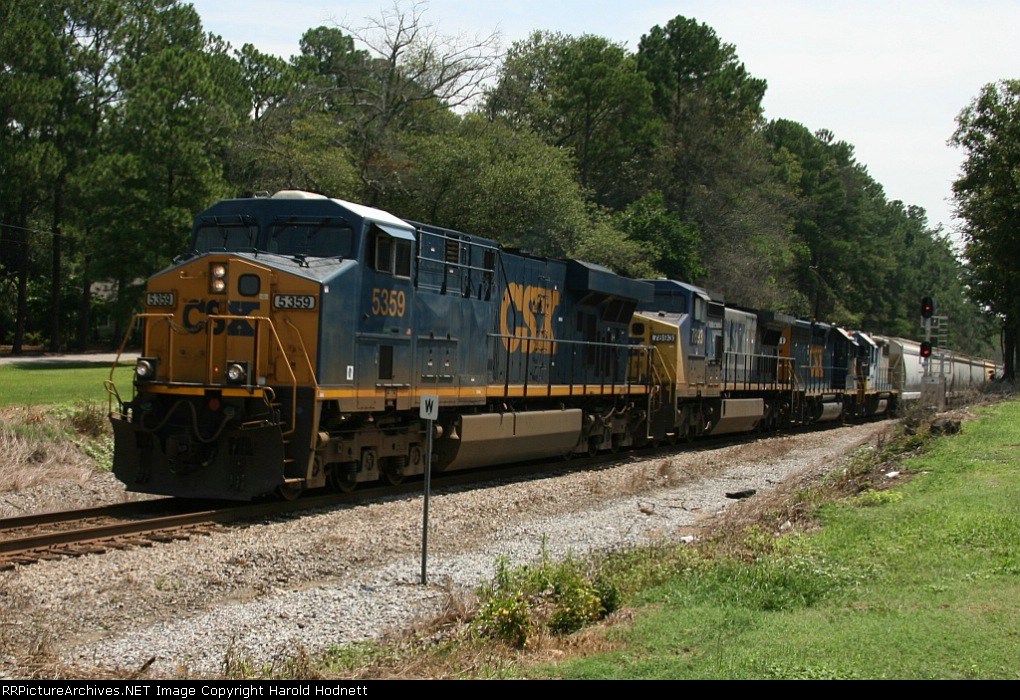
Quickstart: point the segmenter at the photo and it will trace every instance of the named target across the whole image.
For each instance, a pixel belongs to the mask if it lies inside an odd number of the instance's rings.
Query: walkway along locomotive
[[[136,365],[131,399],[123,400],[111,382],[115,474],[131,491],[199,498],[249,499],[276,491],[286,496],[327,485],[346,490],[380,478],[395,482],[424,470],[425,428],[416,411],[422,393],[440,396],[433,467],[439,471],[619,448],[643,443],[880,413],[893,408],[901,393],[889,378],[889,350],[896,342],[769,312],[728,307],[705,290],[681,282],[632,280],[582,261],[546,259],[502,248],[491,240],[401,219],[374,208],[303,192],[285,191],[271,197],[221,201],[196,217],[189,252],[147,282],[142,355]]]

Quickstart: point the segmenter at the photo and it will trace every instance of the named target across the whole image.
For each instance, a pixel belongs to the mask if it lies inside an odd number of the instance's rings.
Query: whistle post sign
[[[439,411],[439,396],[434,394],[421,394],[420,417],[426,420],[437,420]]]
[[[427,421],[427,444],[425,458],[424,487],[422,534],[421,565],[420,583],[426,586],[427,578],[428,521],[432,454],[433,422],[438,418],[439,410],[439,396],[434,394],[423,394],[421,398],[420,411],[420,417]]]

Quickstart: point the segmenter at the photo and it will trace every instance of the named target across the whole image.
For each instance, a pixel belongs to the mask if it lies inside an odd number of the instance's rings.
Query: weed
[[[0,465],[0,491],[21,491],[36,485],[61,480],[84,481],[91,471],[86,458],[67,439],[55,441],[34,436],[29,432],[5,422],[0,422],[0,453],[5,457]]]
[[[84,482],[95,468],[111,469],[113,452],[113,437],[101,407],[93,402],[83,402],[75,405],[61,406],[47,410],[33,409],[7,409],[0,412],[0,452],[4,457],[0,470],[0,491],[18,491],[51,482],[64,480]]]
[[[583,564],[571,558],[555,563],[544,550],[538,564],[512,568],[505,559],[499,560],[493,581],[479,591],[481,606],[473,624],[474,630],[486,637],[500,640],[517,648],[524,648],[540,628],[557,635],[571,634],[602,618],[619,607],[621,594],[610,576],[599,573],[596,566]]]
[[[851,502],[855,505],[862,506],[878,506],[893,503],[897,503],[903,500],[903,495],[900,491],[886,490],[867,490],[854,497]]]
[[[840,669],[833,668],[824,664],[816,665],[797,665],[791,666],[773,662],[764,664],[761,668],[763,678],[778,680],[855,680],[859,677],[852,672]]]
[[[517,592],[505,591],[491,591],[475,619],[476,629],[486,636],[503,641],[516,648],[524,648],[533,631],[534,623],[532,619],[529,602]]]

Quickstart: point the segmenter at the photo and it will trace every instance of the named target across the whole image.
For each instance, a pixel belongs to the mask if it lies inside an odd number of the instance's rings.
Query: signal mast
[[[934,299],[930,296],[924,296],[921,302],[921,323],[925,337],[920,346],[920,354],[923,371],[923,376],[927,378],[931,376],[932,334],[932,329],[935,306]]]
[[[940,411],[945,409],[945,390],[946,386],[945,365],[946,356],[944,350],[948,330],[947,317],[936,315],[936,305],[932,296],[924,296],[921,301],[921,325],[924,331],[924,339],[920,345],[920,360],[922,367],[922,396],[927,398],[925,402]],[[934,371],[933,341],[937,341],[940,348],[938,372]]]

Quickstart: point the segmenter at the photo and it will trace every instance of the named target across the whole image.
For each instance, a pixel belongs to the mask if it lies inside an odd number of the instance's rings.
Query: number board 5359
[[[274,308],[284,310],[311,310],[315,309],[316,301],[315,296],[311,295],[281,294],[276,294],[273,299],[273,304]]]

